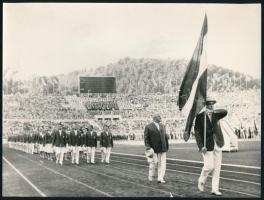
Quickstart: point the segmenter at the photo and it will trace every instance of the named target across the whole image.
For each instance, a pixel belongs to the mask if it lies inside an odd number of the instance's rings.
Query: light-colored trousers
[[[112,147],[101,147],[101,153],[102,151],[101,156],[101,162],[103,163],[104,162],[109,163],[110,161],[110,156]]]
[[[28,148],[27,152],[31,154],[34,154],[34,143],[26,143],[28,144]]]
[[[87,163],[91,163],[89,162],[94,163],[95,161],[95,147],[86,147],[87,153]]]
[[[75,164],[73,163],[79,164],[79,154],[81,147],[79,146],[72,146],[71,156],[71,160],[73,164]]]
[[[63,160],[65,149],[65,147],[55,147],[55,149],[56,163],[60,162],[58,163],[63,164]]]
[[[153,161],[149,163],[149,177],[151,177],[151,179],[154,175],[155,177],[156,166],[158,166],[158,181],[162,181],[164,179],[166,168],[166,152],[162,152],[164,153],[154,153],[153,157]]]
[[[217,147],[212,151],[208,151],[204,154],[202,154],[204,162],[204,166],[203,166],[201,174],[198,181],[204,183],[205,183],[208,176],[212,171],[212,191],[219,191],[219,186],[220,174],[222,159],[222,150],[218,147]]]

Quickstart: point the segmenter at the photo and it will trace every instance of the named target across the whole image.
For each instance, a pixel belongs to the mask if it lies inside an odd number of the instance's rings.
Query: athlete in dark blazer
[[[110,159],[111,149],[112,149],[114,145],[113,144],[113,137],[111,131],[109,130],[109,126],[105,125],[104,124],[104,129],[102,133],[101,131],[100,138],[100,145],[102,154],[101,155],[101,162],[104,163],[108,164],[110,163]]]
[[[55,153],[56,159],[56,163],[61,163],[59,164],[63,165],[63,161],[64,153],[66,145],[66,133],[62,128],[62,124],[59,124],[59,126],[58,130],[55,130],[53,134],[54,137],[53,138],[52,145],[55,146]]]
[[[206,109],[202,112],[196,116],[194,131],[195,129],[195,136],[197,145],[203,157],[204,165],[200,176],[198,180],[198,188],[200,191],[204,191],[204,186],[208,176],[212,171],[212,194],[219,196],[223,195],[219,190],[219,186],[220,174],[222,158],[222,152],[221,148],[224,144],[224,140],[219,120],[223,118],[227,115],[227,110],[223,109],[219,109],[215,110],[213,106],[217,101],[207,98],[205,105],[206,105]],[[204,145],[204,130],[206,130],[206,141],[206,145]],[[206,118],[206,127],[204,127],[205,120]]]
[[[168,151],[169,147],[168,140],[168,136],[166,132],[165,126],[161,123],[161,118],[159,114],[155,114],[153,117],[153,122],[147,125],[146,126],[144,132],[144,141],[146,149],[152,148],[154,152],[153,158],[152,162],[149,162],[149,175],[148,177],[149,181],[152,181],[155,174],[155,170],[157,163],[158,165],[158,182],[161,183],[165,183],[164,176],[165,176],[166,166],[166,152]]]
[[[100,136],[100,146],[103,147],[112,147],[113,149],[113,140],[112,133],[110,132],[107,133],[107,131],[103,131]]]
[[[169,148],[168,139],[165,128],[163,124],[159,123],[160,130],[158,130],[157,126],[152,122],[145,127],[144,135],[145,147],[150,147],[155,151],[153,152],[158,153],[167,152]]]
[[[82,134],[77,125],[76,124],[74,128],[70,133],[69,144],[71,145],[72,151],[71,158],[72,164],[76,163],[78,166],[79,162],[79,158],[82,144]]]
[[[224,143],[224,141],[222,131],[219,123],[218,123],[220,119],[224,118],[227,114],[227,110],[223,109],[217,109],[212,112],[212,120],[210,120],[208,114],[206,114],[206,147],[207,151],[213,151],[214,149],[215,142],[219,147],[223,147]],[[195,135],[197,143],[197,145],[200,151],[204,146],[204,118],[205,112],[202,112],[196,116],[195,125]]]

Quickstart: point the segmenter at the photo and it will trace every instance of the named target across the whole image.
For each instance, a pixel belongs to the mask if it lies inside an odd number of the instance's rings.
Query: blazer
[[[97,133],[93,131],[92,134],[89,130],[85,135],[85,145],[88,147],[97,147]]]
[[[227,115],[227,110],[223,109],[218,109],[213,111],[212,116],[212,120],[211,122],[207,114],[206,117],[206,145],[207,151],[213,151],[214,149],[214,140],[220,148],[224,146],[224,140],[219,120],[223,118]],[[204,145],[204,111],[196,116],[194,131],[195,129],[195,136],[197,145],[200,151]]]
[[[52,145],[56,146],[57,147],[65,147],[66,145],[66,135],[65,131],[63,131],[62,129],[61,134],[60,136],[59,130],[55,130],[53,134],[53,138]]]
[[[155,153],[160,153],[167,152],[169,148],[168,139],[168,135],[166,134],[166,130],[164,125],[160,123],[159,125],[160,129],[159,131],[157,127],[153,122],[152,122],[145,127],[144,134],[144,142],[146,147],[152,147]]]
[[[70,132],[66,132],[66,144],[68,144],[69,146],[70,142]]]
[[[53,143],[52,142],[52,137],[50,133],[48,132],[46,132],[44,136],[44,145],[49,144]]]
[[[33,143],[33,139],[34,135],[32,134],[28,134],[28,138],[27,139],[28,143]]]
[[[78,130],[77,129],[77,133],[75,136],[75,132],[73,129],[70,133],[69,141],[69,145],[74,146],[81,146],[82,144],[81,132]]]
[[[39,134],[37,143],[40,144],[45,144],[43,143],[44,141],[44,136],[40,134]]]
[[[106,132],[103,131],[100,136],[100,146],[103,147],[112,147],[113,149],[113,139],[111,131],[110,133],[109,131],[107,136]]]
[[[34,133],[32,137],[32,142],[34,143],[38,143],[39,133]]]

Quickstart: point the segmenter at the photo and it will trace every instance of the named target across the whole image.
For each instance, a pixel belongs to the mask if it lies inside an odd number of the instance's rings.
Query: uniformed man
[[[204,191],[204,186],[208,176],[212,171],[212,194],[214,195],[221,196],[222,194],[219,190],[219,185],[220,173],[222,158],[222,152],[221,148],[224,144],[224,140],[219,121],[221,119],[227,115],[227,111],[223,109],[214,110],[213,105],[217,102],[209,97],[206,101],[206,111],[199,113],[196,117],[194,131],[195,129],[195,136],[198,147],[203,156],[204,164],[201,174],[198,180],[198,188],[200,191]],[[204,133],[204,126],[205,120],[206,118],[206,132]],[[204,134],[206,135],[206,146],[204,143]]]
[[[52,160],[52,152],[53,154],[52,145],[52,140],[51,131],[51,127],[46,127],[46,129],[44,139],[45,150],[46,156],[48,160]]]
[[[38,134],[39,132],[38,141],[38,145],[39,153],[41,158],[44,158],[44,136],[43,129],[44,128],[40,127],[39,128]]]
[[[77,124],[75,124],[72,131],[70,133],[70,144],[72,149],[72,153],[71,158],[72,164],[77,164],[78,166],[79,162],[79,156],[81,144],[81,131],[80,133],[79,128]]]
[[[151,162],[149,162],[149,172],[148,179],[151,183],[155,174],[155,169],[157,164],[158,166],[158,183],[163,183],[167,182],[164,179],[166,168],[166,152],[168,151],[169,147],[168,140],[168,136],[166,133],[165,127],[161,122],[161,118],[159,114],[155,114],[153,117],[153,122],[149,124],[145,127],[144,134],[144,139],[146,150],[147,151],[149,151],[150,147],[154,151],[153,158]]]
[[[54,133],[53,143],[52,141],[53,146],[55,146],[55,150],[56,164],[60,164],[63,165],[63,161],[64,153],[66,145],[66,134],[63,128],[62,124],[59,124],[58,130],[55,130]]]
[[[66,147],[65,156],[65,160],[69,160],[71,156],[71,152],[70,137],[70,129],[68,125],[66,128],[65,126],[66,138]]]
[[[111,150],[113,147],[113,139],[112,134],[109,130],[109,129],[108,125],[104,125],[103,132],[101,132],[100,139],[101,155],[101,162],[104,163],[109,164],[110,162],[110,158]]]
[[[87,163],[95,164],[95,150],[97,146],[97,134],[94,130],[93,132],[93,127],[94,126],[90,125],[86,134],[86,138],[87,154]],[[109,164],[109,160],[108,158],[108,162]],[[110,159],[110,154],[109,157]]]
[[[39,153],[39,142],[38,144],[39,136],[39,132],[34,130],[34,132],[32,134],[33,152],[38,153]]]
[[[81,129],[81,144],[82,148],[81,146],[83,154],[82,156],[84,159],[85,157],[86,159],[85,154],[87,155],[87,149],[86,140],[87,128],[83,126]]]

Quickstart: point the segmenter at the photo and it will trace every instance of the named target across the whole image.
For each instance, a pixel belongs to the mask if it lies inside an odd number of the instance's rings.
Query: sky
[[[205,13],[207,14],[208,20],[207,53],[207,63],[217,65],[250,75],[256,78],[261,78],[261,4],[178,4],[174,3],[140,4],[72,3],[4,3],[3,8],[3,70],[9,69],[19,71],[15,76],[20,79],[26,79],[34,75],[52,75],[66,73],[76,70],[94,68],[116,62],[124,57],[137,58],[144,58],[176,59],[185,58],[190,59],[197,44]]]

